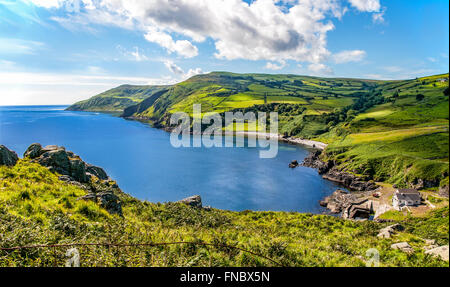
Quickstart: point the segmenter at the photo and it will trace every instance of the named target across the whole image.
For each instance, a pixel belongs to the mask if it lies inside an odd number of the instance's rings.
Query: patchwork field
[[[238,112],[278,112],[280,134],[325,142],[329,144],[325,157],[338,163],[343,170],[365,176],[370,179],[395,183],[401,186],[437,187],[448,180],[449,101],[448,94],[448,74],[401,81],[388,81],[322,78],[291,75],[237,74],[222,72],[216,72],[208,74],[199,75],[176,85],[165,87],[139,87],[123,86],[77,104],[69,109],[96,110],[105,110],[112,106],[118,109],[117,98],[121,98],[124,117],[133,117],[147,120],[158,127],[168,127],[170,115],[177,112],[185,112],[193,116],[192,104],[201,104],[203,113],[216,112],[222,114],[229,111]],[[248,130],[248,124],[232,125],[238,131]],[[148,96],[148,100],[143,100],[143,96]],[[108,102],[103,107],[102,101]],[[425,186],[418,186],[421,181]]]

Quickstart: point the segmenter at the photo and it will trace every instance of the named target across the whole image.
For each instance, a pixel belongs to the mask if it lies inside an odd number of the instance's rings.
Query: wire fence
[[[198,242],[189,242],[182,241],[178,242],[171,242],[149,243],[134,244],[120,243],[79,243],[57,244],[48,244],[24,246],[6,247],[0,247],[1,253],[9,253],[20,250],[35,249],[53,249],[53,266],[58,267],[57,258],[58,258],[57,249],[65,248],[88,247],[104,247],[111,248],[113,247],[119,249],[153,247],[161,247],[175,245],[187,245],[208,247],[223,248],[235,250],[239,251],[264,259],[277,266],[284,267],[285,265],[269,257],[259,253],[239,247],[225,244]],[[79,266],[79,262],[73,262],[79,260],[79,255],[78,250],[69,250],[66,253],[66,266],[73,264],[73,266]],[[67,259],[68,256],[72,256],[72,258]]]

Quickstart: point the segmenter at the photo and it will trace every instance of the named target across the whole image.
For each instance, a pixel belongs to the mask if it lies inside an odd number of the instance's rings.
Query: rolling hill
[[[69,110],[86,111],[122,111],[122,116],[146,121],[157,127],[169,127],[168,120],[173,113],[182,111],[192,114],[192,104],[202,104],[202,112],[251,111],[277,111],[279,115],[280,134],[317,140],[330,144],[322,156],[322,160],[333,160],[343,171],[372,180],[425,189],[448,188],[449,160],[449,121],[448,74],[398,81],[387,81],[337,78],[324,78],[290,75],[238,74],[223,72],[214,72],[209,74],[197,75],[181,83],[170,86],[122,86],[69,107]]]

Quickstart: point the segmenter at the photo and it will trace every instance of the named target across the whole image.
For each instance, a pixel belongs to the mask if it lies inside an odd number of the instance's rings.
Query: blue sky
[[[282,0],[171,0],[140,1],[136,0],[0,0],[0,105],[33,104],[70,104],[121,84],[168,84],[181,81],[195,74],[216,71],[271,73],[284,73],[333,77],[347,77],[381,79],[403,79],[448,72],[449,38],[449,2],[438,0]]]

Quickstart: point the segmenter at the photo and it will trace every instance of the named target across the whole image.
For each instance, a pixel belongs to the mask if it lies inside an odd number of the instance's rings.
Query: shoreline
[[[305,146],[319,150],[323,151],[328,145],[322,142],[315,141],[311,140],[297,138],[291,137],[285,137],[279,134],[270,133],[256,132],[242,131],[241,131],[234,132],[224,132],[224,135],[230,134],[250,136],[259,137],[264,137],[269,140],[278,140],[278,141],[296,145],[300,145]]]
[[[305,147],[312,148],[317,150],[324,151],[328,145],[328,144],[322,142],[311,140],[292,137],[286,137],[280,134],[268,133],[252,131],[238,131],[234,132],[228,131],[223,131],[221,135],[232,135],[230,134],[236,135],[253,136],[257,137],[260,136],[264,137],[268,140],[278,140],[278,141],[294,145],[299,145]],[[121,117],[126,120],[139,121],[139,122],[151,125],[154,128],[163,130],[167,132],[171,132],[171,127],[163,126],[156,127],[151,124],[152,120],[148,118],[134,117]]]

